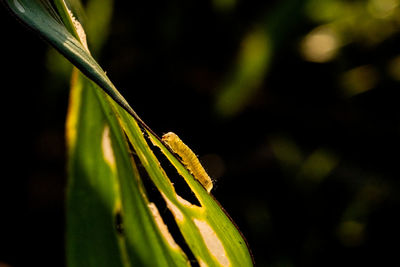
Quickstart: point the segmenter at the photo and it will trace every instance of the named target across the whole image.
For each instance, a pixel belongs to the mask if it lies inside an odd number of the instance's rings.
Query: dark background
[[[399,99],[400,11],[394,1],[384,0],[388,5],[381,7],[377,1],[234,1],[213,1],[173,1],[161,3],[135,0],[131,7],[122,1],[116,1],[110,35],[99,61],[113,82],[143,120],[159,135],[173,130],[196,152],[216,181],[214,195],[235,221],[248,241],[258,266],[339,266],[374,264],[380,266],[400,264],[398,256],[399,220],[397,215],[400,206],[398,161],[400,125]],[[0,7],[2,61],[1,81],[2,149],[0,188],[0,266],[65,266],[64,253],[65,151],[64,128],[68,99],[68,77],[58,74],[50,59],[54,51],[36,35],[15,20],[5,8]],[[238,109],[222,110],[216,105],[219,93],[239,75],[240,63],[238,57],[246,39],[257,28],[267,36],[271,46],[267,69],[261,72],[261,79],[248,99],[244,97]],[[304,43],[312,38],[315,29],[326,29],[327,25],[333,29],[340,44],[332,58],[315,60],[304,54]],[[244,90],[255,80],[244,76],[240,87]]]

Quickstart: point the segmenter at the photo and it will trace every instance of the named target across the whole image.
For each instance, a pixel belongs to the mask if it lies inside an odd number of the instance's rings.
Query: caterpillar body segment
[[[213,184],[211,179],[201,164],[197,157],[189,147],[185,144],[182,141],[174,132],[170,132],[162,135],[162,141],[175,153],[181,158],[182,162],[185,166],[191,173],[202,185],[206,189],[208,193],[212,190]]]

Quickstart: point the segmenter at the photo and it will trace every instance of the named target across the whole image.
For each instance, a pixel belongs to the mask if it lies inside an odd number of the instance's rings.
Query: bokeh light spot
[[[370,13],[373,17],[380,18],[385,18],[390,16],[393,15],[395,8],[399,5],[399,1],[397,0],[370,0],[368,3],[367,8]]]
[[[326,25],[324,25],[314,29],[308,34],[305,37],[301,43],[301,52],[304,58],[309,61],[313,62],[322,63],[327,62],[333,59],[337,53],[339,45],[338,35],[336,33],[332,28]]]
[[[375,87],[379,79],[378,72],[374,66],[370,65],[363,65],[365,66],[360,66],[350,70],[343,74],[342,80],[342,84],[344,89],[347,96],[352,96],[360,94],[365,92]]]
[[[363,243],[365,236],[365,225],[357,221],[351,220],[347,221],[345,221],[340,224],[338,230],[338,235],[340,240],[344,246],[352,247],[361,245]]]

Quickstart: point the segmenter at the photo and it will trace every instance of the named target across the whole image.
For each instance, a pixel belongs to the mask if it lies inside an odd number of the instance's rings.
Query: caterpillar
[[[185,144],[182,141],[176,134],[172,132],[168,132],[162,136],[162,141],[175,153],[180,157],[184,165],[190,172],[202,185],[206,189],[208,193],[212,190],[213,184],[211,179],[201,164],[196,156],[190,148]]]

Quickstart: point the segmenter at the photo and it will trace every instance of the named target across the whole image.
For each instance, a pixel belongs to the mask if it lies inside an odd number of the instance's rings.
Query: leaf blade
[[[86,75],[88,79],[77,73],[76,89],[71,91],[71,110],[67,132],[69,146],[71,179],[69,187],[69,235],[73,238],[68,242],[70,266],[128,266],[135,265],[168,266],[184,266],[188,264],[187,258],[181,250],[174,247],[167,236],[154,205],[148,201],[145,191],[141,183],[142,178],[137,169],[137,164],[142,164],[150,178],[162,195],[175,219],[183,236],[199,263],[220,266],[252,266],[251,257],[243,239],[228,217],[212,196],[208,194],[176,158],[168,152],[155,134],[144,124],[117,90],[101,68],[82,44],[65,26],[48,1],[7,0],[8,4],[25,23],[39,33]],[[202,207],[191,205],[176,193],[172,184],[146,140],[140,127],[144,128],[152,141],[157,144],[181,174],[189,186],[199,199]],[[123,233],[119,233],[116,223],[119,216],[123,218],[125,229]],[[139,161],[135,162],[129,155],[129,143],[138,155]],[[93,246],[92,240],[107,245],[99,249]],[[90,257],[82,260],[81,254],[84,250]],[[91,238],[80,238],[80,231]],[[112,251],[114,256],[104,256],[107,252]],[[103,223],[95,224],[98,219]],[[97,202],[101,208],[95,208]]]
[[[146,197],[136,165],[127,151],[128,149],[124,134],[109,104],[111,100],[107,100],[103,92],[93,83],[81,76],[79,80],[85,83],[81,85],[83,94],[91,96],[81,96],[81,101],[76,101],[83,109],[79,112],[71,112],[72,116],[82,116],[81,120],[69,117],[69,120],[81,122],[71,124],[80,127],[75,131],[81,133],[76,138],[74,148],[69,149],[71,161],[69,165],[70,175],[68,215],[67,228],[68,237],[72,237],[68,244],[68,259],[72,266],[141,266],[145,265],[158,266],[186,266],[188,261],[185,255],[180,248],[171,246],[154,215],[154,208]],[[113,158],[107,162],[107,145],[104,145],[105,139],[110,138]],[[103,253],[106,255],[108,250],[113,251],[118,251],[119,259],[103,259]],[[117,214],[122,217],[123,233],[118,233],[115,223]],[[109,244],[105,252],[99,253],[98,248],[93,248],[93,240],[101,244]],[[83,260],[81,256],[84,252],[95,257],[90,257],[92,265],[88,265],[87,259]],[[83,239],[73,238],[82,231],[91,238]],[[100,118],[92,123],[86,123],[85,116],[96,117]],[[91,210],[91,216],[85,216],[85,212]],[[74,171],[79,168],[83,171],[81,173]],[[98,219],[106,223],[98,224]],[[101,206],[94,207],[96,202]],[[79,94],[71,93],[71,95],[79,96]],[[108,128],[108,134],[103,133]],[[92,227],[97,224],[97,229]],[[91,204],[92,208],[88,208]]]
[[[57,13],[52,7],[48,0],[35,1],[29,0],[4,0],[8,6],[18,17],[22,22],[32,29],[52,45],[86,76],[93,81],[100,87],[115,101],[127,111],[132,116],[143,125],[144,123],[134,111],[122,95],[118,91],[102,69],[78,39],[75,38],[68,30]]]

